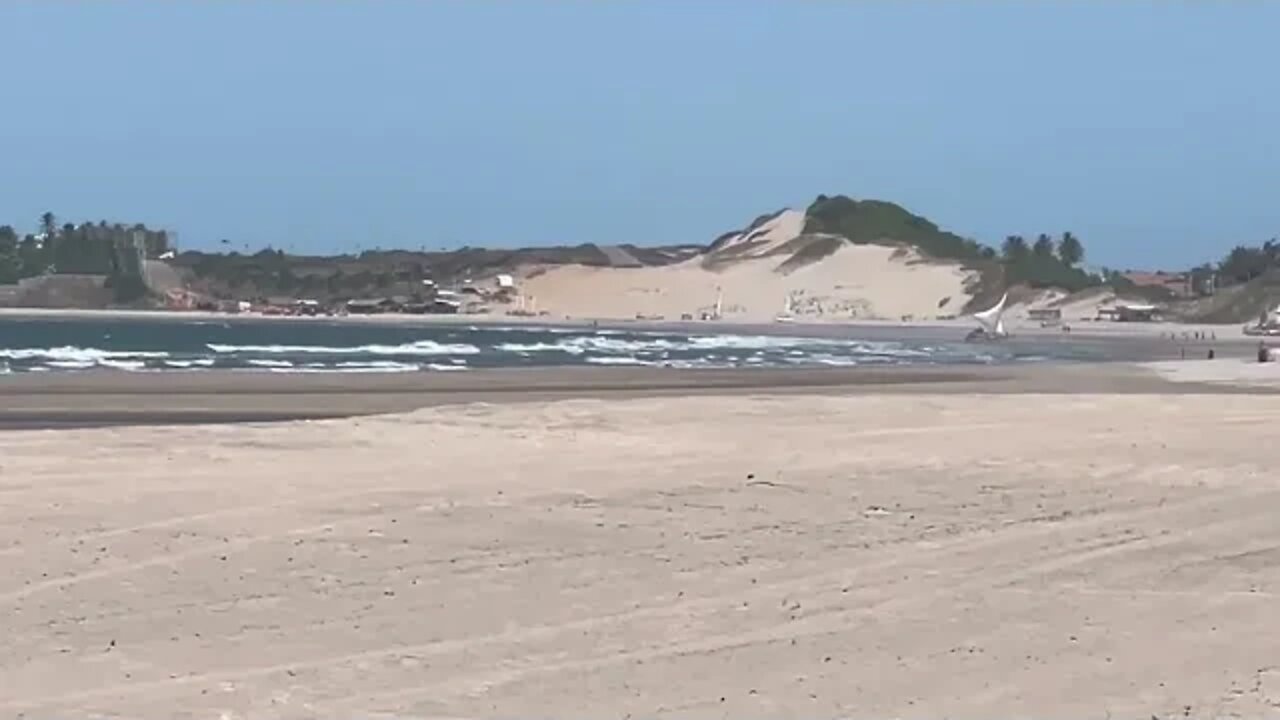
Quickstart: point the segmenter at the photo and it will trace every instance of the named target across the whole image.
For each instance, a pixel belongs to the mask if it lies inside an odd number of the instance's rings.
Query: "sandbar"
[[[220,371],[131,373],[109,370],[56,373],[21,373],[0,377],[0,429],[313,420],[404,412],[422,408],[475,403],[541,402],[568,399],[621,399],[717,395],[862,394],[1107,394],[1270,393],[1280,389],[1172,376],[1145,363],[1106,363],[769,369],[537,368],[480,371],[352,374],[334,373],[295,374],[252,371]],[[1215,360],[1216,367],[1239,374],[1248,369],[1238,358]]]

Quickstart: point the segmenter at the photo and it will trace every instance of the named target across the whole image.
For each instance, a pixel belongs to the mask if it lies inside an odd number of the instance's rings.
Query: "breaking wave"
[[[241,353],[246,354],[324,354],[413,355],[441,355],[474,354],[481,352],[477,346],[466,344],[445,344],[426,340],[400,345],[387,345],[375,344],[355,346],[283,345],[232,345],[209,343],[205,346],[213,352],[223,354]]]
[[[169,357],[169,353],[163,351],[129,350],[116,351],[72,346],[43,348],[0,348],[0,358],[15,360],[46,359],[52,361],[93,363],[104,360],[121,360]]]
[[[228,370],[285,373],[348,372],[354,373],[453,372],[473,369],[591,365],[678,368],[847,367],[863,365],[978,363],[1028,361],[1030,353],[1015,357],[1008,349],[941,342],[930,343],[850,338],[784,336],[526,327],[401,327],[311,323],[258,325],[232,322],[219,324],[106,321],[27,323],[20,328],[24,346],[4,347],[5,335],[0,333],[0,374],[28,372],[120,371],[133,372]],[[1052,359],[1054,352],[1039,352],[1033,360]]]

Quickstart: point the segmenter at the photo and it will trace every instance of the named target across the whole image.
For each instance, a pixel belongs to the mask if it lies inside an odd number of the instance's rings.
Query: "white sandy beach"
[[[115,429],[0,433],[0,631],[0,716],[226,717],[811,716],[1261,717],[1280,709],[1279,491],[1272,440],[1280,402],[1250,396],[868,396],[839,398],[751,396],[464,406],[373,418],[264,426]]]

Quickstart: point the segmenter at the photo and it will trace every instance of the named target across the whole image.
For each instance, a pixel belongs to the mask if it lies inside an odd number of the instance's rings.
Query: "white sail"
[[[1002,318],[1008,296],[1006,292],[994,306],[986,310],[973,314],[974,319],[981,325],[982,329],[989,337],[1003,337],[1007,335]]]
[[[784,297],[784,307],[782,311],[775,316],[775,322],[792,322],[794,319],[792,312],[792,298],[790,293],[787,293]]]

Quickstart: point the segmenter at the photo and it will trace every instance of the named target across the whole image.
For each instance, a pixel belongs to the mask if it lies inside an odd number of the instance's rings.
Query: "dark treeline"
[[[40,232],[21,235],[10,225],[0,226],[0,284],[10,284],[41,275],[72,274],[105,275],[122,299],[143,294],[141,259],[154,258],[169,250],[169,237],[165,230],[152,230],[141,224],[109,223],[105,221],[60,224],[53,213],[47,211],[40,219]]]
[[[1056,239],[1047,234],[1041,234],[1031,244],[1021,235],[1008,236],[1002,244],[1000,256],[1005,268],[1006,280],[1009,284],[1021,283],[1040,288],[1056,287],[1072,292],[1103,284],[1108,278],[1087,272],[1079,267],[1085,256],[1085,249],[1080,240],[1070,232],[1064,232]]]
[[[1041,234],[1033,240],[1017,234],[1006,238],[999,249],[953,234],[891,202],[820,196],[807,208],[806,231],[842,236],[852,243],[904,242],[935,258],[958,261],[992,274],[1004,286],[1023,284],[1039,288],[1056,287],[1072,292],[1103,284],[1127,285],[1121,275],[1104,270],[1100,274],[1084,271],[1085,247],[1070,231],[1055,235]],[[404,283],[415,285],[424,277],[447,276],[481,266],[499,266],[515,257],[515,252],[466,248],[449,253],[366,253],[336,258],[303,258],[268,249],[248,256],[237,253],[195,253],[177,259],[195,274],[229,290],[342,295],[387,288]],[[169,233],[142,225],[104,222],[62,223],[50,211],[39,218],[37,233],[20,234],[10,225],[0,225],[0,285],[43,275],[68,274],[104,275],[120,295],[140,296],[146,292],[141,286],[141,259],[159,257],[172,249]],[[1256,278],[1280,276],[1280,241],[1273,239],[1257,246],[1236,246],[1218,263],[1207,263],[1191,270],[1193,278],[1213,275],[1219,288],[1247,283]],[[593,264],[592,247],[558,249],[554,261]]]
[[[1274,238],[1258,246],[1236,246],[1215,266],[1207,264],[1194,269],[1192,273],[1208,273],[1216,271],[1219,286],[1228,286],[1246,283],[1280,269],[1280,241]]]

